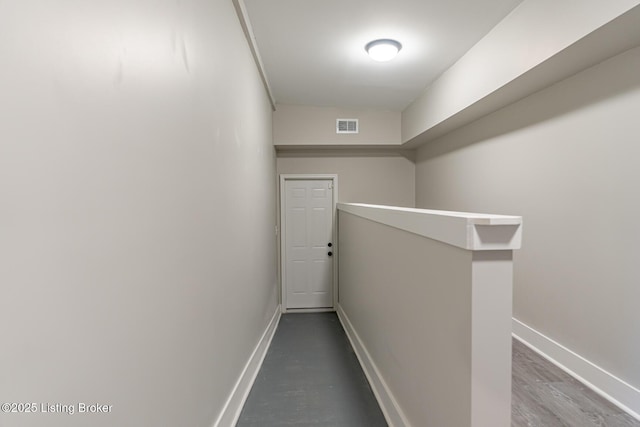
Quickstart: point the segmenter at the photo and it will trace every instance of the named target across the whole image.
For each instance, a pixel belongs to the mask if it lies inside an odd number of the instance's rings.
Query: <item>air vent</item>
[[[358,119],[336,119],[336,132],[339,134],[357,134],[359,130],[358,125]]]

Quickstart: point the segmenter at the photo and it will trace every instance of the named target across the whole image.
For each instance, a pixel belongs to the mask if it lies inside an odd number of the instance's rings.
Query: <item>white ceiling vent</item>
[[[356,134],[359,132],[358,119],[336,119],[336,132],[339,134]]]

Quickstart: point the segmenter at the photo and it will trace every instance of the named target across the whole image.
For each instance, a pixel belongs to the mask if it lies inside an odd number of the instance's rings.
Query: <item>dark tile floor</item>
[[[287,314],[282,316],[277,330],[260,371],[241,414],[237,427],[313,426],[352,427],[367,427],[388,426],[357,359],[335,313],[309,313],[305,314]]]
[[[314,426],[351,427],[365,427],[387,426],[386,422],[350,344],[335,313],[284,314],[262,367],[239,419],[237,427]],[[512,427],[640,427],[640,422],[607,401],[515,339],[513,345]]]

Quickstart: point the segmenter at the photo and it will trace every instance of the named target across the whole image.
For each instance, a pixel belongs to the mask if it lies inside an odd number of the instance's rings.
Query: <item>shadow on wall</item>
[[[637,66],[627,67],[612,67],[609,59],[589,69],[570,77],[479,119],[468,125],[455,131],[455,139],[443,136],[427,144],[420,154],[420,160],[434,158],[498,136],[503,135],[553,119],[635,90],[640,90],[640,61],[637,54],[635,60]],[[523,102],[527,100],[534,100],[543,96],[552,96],[554,102]],[[487,121],[482,118],[501,115],[502,121]],[[640,46],[620,55],[628,55],[639,52]],[[499,128],[493,125],[498,122],[502,124]],[[586,92],[583,87],[591,88]],[[492,122],[492,127],[486,124]]]

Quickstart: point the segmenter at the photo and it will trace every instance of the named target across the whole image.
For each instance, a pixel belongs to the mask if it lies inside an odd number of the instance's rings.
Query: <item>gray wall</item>
[[[231,1],[185,0],[181,1],[101,0],[92,3],[25,1],[0,2],[0,324],[0,402],[31,402],[55,404],[101,403],[113,405],[110,415],[0,414],[0,424],[14,427],[29,426],[212,426],[277,305],[275,237],[275,153],[271,142],[271,109]]]
[[[416,170],[416,204],[423,208],[516,214],[524,217],[523,249],[515,253],[514,315],[518,319],[636,387],[640,387],[640,312],[637,305],[640,300],[639,237],[635,219],[640,207],[639,189],[640,123],[637,112],[640,99],[640,47],[622,54],[439,139],[418,150]]]
[[[303,146],[307,145],[324,146],[349,145],[363,146],[400,145],[401,141],[401,113],[397,111],[371,110],[277,104],[273,117],[273,123],[274,145],[279,146]],[[355,134],[336,134],[336,119],[358,119],[359,132]]]
[[[426,137],[441,135],[471,121],[536,91],[640,43],[638,32],[638,16],[634,10],[640,4],[639,0],[565,0],[560,2],[552,0],[524,0],[459,59],[426,88],[402,113],[402,141],[406,142],[421,134]]]
[[[471,286],[472,252],[343,212],[339,210],[340,234],[340,287],[339,302],[371,358],[411,426],[468,426],[471,416]],[[398,252],[398,248],[406,249],[406,254]]]
[[[277,174],[338,174],[339,192],[338,196],[340,202],[356,202],[414,207],[415,169],[413,152],[364,150],[352,151],[343,149],[332,151],[327,150],[313,151],[279,152],[277,162]]]

